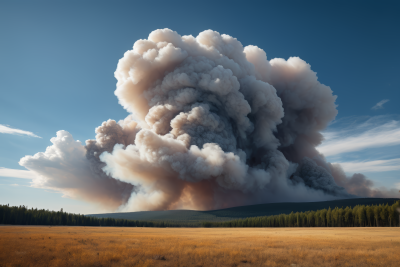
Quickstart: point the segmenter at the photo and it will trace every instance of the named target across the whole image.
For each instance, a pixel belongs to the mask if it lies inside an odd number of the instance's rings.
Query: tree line
[[[293,213],[268,216],[246,218],[222,222],[202,222],[201,226],[206,227],[385,227],[400,226],[400,216],[399,212],[400,206],[400,200],[391,205],[358,205],[353,208],[349,207],[343,208],[325,209],[314,211],[299,212]],[[193,227],[200,226],[200,223],[192,223],[168,221],[145,221],[109,218],[98,218],[81,214],[76,214],[64,212],[62,208],[60,211],[52,211],[41,209],[29,209],[24,206],[19,206],[0,205],[0,224],[25,225],[50,225],[54,226],[58,225],[71,226],[106,226],[129,227]]]
[[[107,226],[130,227],[192,227],[196,225],[189,223],[183,223],[167,221],[146,221],[132,220],[108,218],[98,218],[81,214],[76,214],[64,212],[62,208],[60,211],[52,211],[41,209],[29,209],[24,206],[19,206],[0,205],[0,224],[23,225],[50,225],[54,226],[58,225],[71,226]]]
[[[386,227],[399,226],[400,214],[399,216],[400,200],[391,205],[387,204],[373,205],[358,205],[353,208],[349,207],[343,208],[324,209],[315,211],[298,212],[294,213],[257,217],[221,222],[203,222],[202,227]]]

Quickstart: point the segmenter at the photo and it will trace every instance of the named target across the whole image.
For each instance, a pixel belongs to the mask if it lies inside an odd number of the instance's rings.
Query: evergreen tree
[[[382,220],[383,226],[387,226],[388,225],[389,207],[387,203],[384,207],[382,204],[380,212],[380,219]]]
[[[323,226],[327,226],[326,221],[327,210],[325,209],[324,209],[320,211],[320,217],[322,225]]]
[[[358,226],[362,227],[369,226],[400,226],[400,200],[391,205],[362,206],[358,205],[353,208],[347,207],[345,209],[336,207],[333,209],[291,213],[269,216],[240,219],[224,222],[205,222],[201,225],[205,227],[313,227],[328,226],[332,227],[351,226]],[[196,226],[191,224],[167,222],[135,221],[131,220],[108,218],[98,218],[86,216],[79,214],[66,213],[62,209],[58,212],[46,210],[30,209],[24,206],[14,207],[7,205],[0,205],[0,224],[42,225],[61,225],[94,226],[149,227],[165,227]]]
[[[332,218],[332,211],[330,207],[329,208],[326,215],[327,222],[327,226],[332,226],[332,220],[331,222]]]
[[[379,226],[379,222],[380,212],[380,207],[378,206],[374,206],[373,210],[375,222],[376,222],[376,226],[380,227]]]
[[[367,206],[365,210],[366,212],[366,219],[369,226],[369,227],[373,226],[374,218],[374,214],[373,207],[371,206]]]
[[[365,226],[365,218],[366,220],[365,211],[365,206],[359,206],[357,211],[358,219],[358,224],[360,227]]]

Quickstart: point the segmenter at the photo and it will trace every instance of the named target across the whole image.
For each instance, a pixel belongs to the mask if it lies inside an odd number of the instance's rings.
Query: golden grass
[[[157,266],[386,266],[400,266],[400,228],[124,228],[102,227],[62,227],[0,226],[0,266]],[[164,256],[166,260],[155,259],[157,255]]]

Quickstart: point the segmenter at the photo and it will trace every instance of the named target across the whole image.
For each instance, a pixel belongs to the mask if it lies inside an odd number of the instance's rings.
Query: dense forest
[[[358,205],[353,208],[348,207],[344,208],[325,209],[314,211],[300,212],[268,216],[247,218],[223,222],[204,222],[201,224],[205,227],[376,227],[399,226],[400,214],[399,216],[400,200],[391,205]]]
[[[324,209],[315,211],[299,212],[293,213],[259,217],[254,217],[221,222],[204,222],[200,225],[204,227],[376,227],[399,226],[400,214],[399,216],[400,200],[391,205],[358,205],[353,208],[348,207],[344,208]],[[77,214],[67,213],[62,210],[58,211],[41,210],[19,206],[0,205],[0,224],[29,225],[53,225],[82,226],[108,226],[131,227],[192,227],[199,226],[199,224],[193,223],[166,221],[146,221],[108,218],[99,218]]]
[[[27,225],[50,225],[57,226],[55,225],[78,226],[108,226],[131,227],[192,227],[196,225],[188,223],[177,223],[168,221],[166,222],[161,221],[156,222],[119,219],[109,218],[97,218],[83,215],[64,212],[62,208],[60,211],[39,210],[31,208],[31,210],[24,206],[19,206],[0,205],[0,224]]]

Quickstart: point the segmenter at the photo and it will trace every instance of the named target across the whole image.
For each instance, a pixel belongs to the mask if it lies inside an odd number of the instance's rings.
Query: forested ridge
[[[390,205],[358,205],[354,207],[338,208],[338,207],[313,211],[299,212],[287,214],[274,215],[232,220],[223,222],[202,222],[202,227],[388,227],[399,226],[400,214],[399,216],[400,200]],[[167,221],[150,221],[132,220],[109,218],[98,218],[81,214],[76,214],[64,212],[62,208],[60,211],[52,211],[41,209],[29,209],[24,206],[19,206],[0,205],[0,224],[27,225],[55,225],[78,226],[108,226],[131,227],[194,227],[200,225],[195,223],[190,223]]]
[[[201,224],[205,227],[386,227],[399,226],[399,216],[400,200],[391,205],[388,204],[384,205],[358,205],[353,208],[350,207],[342,208],[335,207],[334,209],[325,209],[314,211],[300,212],[276,215],[233,220],[224,222],[204,222]]]
[[[198,226],[188,223],[177,223],[169,221],[163,222],[142,221],[110,218],[97,218],[80,214],[76,214],[64,212],[62,208],[60,211],[52,211],[41,209],[29,209],[24,206],[19,206],[0,205],[0,224],[23,225],[47,225],[82,226],[108,226],[131,227],[189,227]]]

